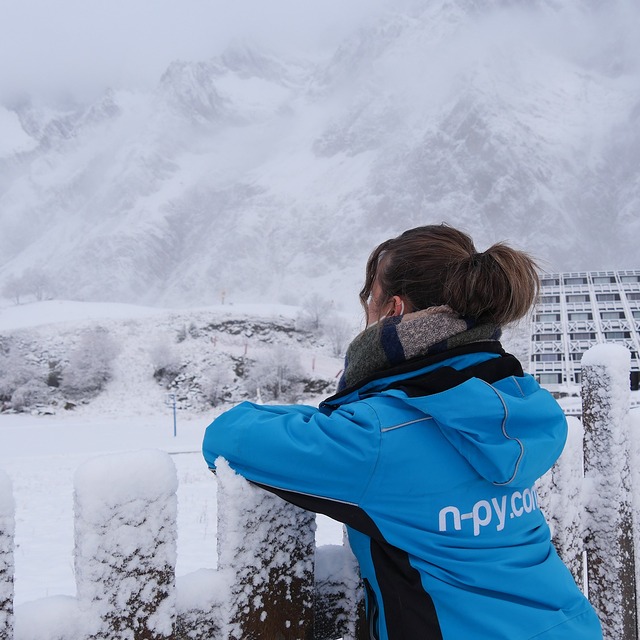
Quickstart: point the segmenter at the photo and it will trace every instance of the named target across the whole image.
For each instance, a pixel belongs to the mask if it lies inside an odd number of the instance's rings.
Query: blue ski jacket
[[[218,456],[223,456],[240,475],[299,506],[325,514],[346,524],[352,549],[358,560],[365,587],[369,633],[373,640],[602,640],[599,619],[552,546],[549,529],[539,505],[534,482],[552,466],[564,446],[567,427],[563,412],[550,394],[523,372],[517,360],[497,347],[483,342],[404,364],[325,400],[318,409],[310,406],[264,406],[245,402],[218,417],[206,430],[202,452],[212,469]]]

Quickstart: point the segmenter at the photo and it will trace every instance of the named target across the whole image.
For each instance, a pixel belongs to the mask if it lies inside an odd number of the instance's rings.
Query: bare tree
[[[333,315],[327,318],[323,324],[324,332],[331,344],[333,355],[337,357],[343,356],[350,341],[354,334],[352,326],[343,318],[339,316]]]
[[[292,402],[298,398],[302,390],[302,381],[303,375],[299,357],[297,353],[278,345],[267,352],[256,361],[247,379],[247,386],[250,393],[259,393],[264,400],[284,400]]]
[[[24,286],[21,278],[16,276],[11,276],[5,283],[2,290],[3,297],[9,298],[15,301],[16,305],[19,305],[21,296],[25,293]]]

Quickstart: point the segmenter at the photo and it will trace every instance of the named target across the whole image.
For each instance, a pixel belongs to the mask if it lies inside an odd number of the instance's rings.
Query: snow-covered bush
[[[68,363],[63,372],[60,388],[65,395],[74,398],[93,395],[102,390],[111,377],[112,371],[112,363],[119,350],[116,342],[105,328],[95,327],[84,332],[76,349],[72,352]]]
[[[171,383],[180,372],[181,366],[179,357],[171,345],[165,341],[158,341],[150,349],[149,353],[154,372],[153,374],[155,379],[167,386]]]
[[[255,396],[259,394],[263,401],[277,401],[294,402],[300,397],[303,387],[302,381],[304,377],[299,357],[297,353],[280,345],[276,345],[259,356],[250,371],[246,381],[246,386],[249,393]]]
[[[37,371],[33,364],[25,359],[22,353],[15,347],[11,347],[7,354],[0,354],[0,401],[10,402],[12,396],[16,389],[25,384],[37,376]]]
[[[202,383],[203,391],[208,402],[214,407],[224,400],[227,395],[227,388],[233,381],[233,376],[231,371],[222,365],[218,365],[211,368],[206,374]]]
[[[23,411],[33,406],[46,404],[50,397],[50,387],[44,382],[38,379],[33,378],[20,386],[14,391],[11,397],[11,405],[14,410],[19,411]]]

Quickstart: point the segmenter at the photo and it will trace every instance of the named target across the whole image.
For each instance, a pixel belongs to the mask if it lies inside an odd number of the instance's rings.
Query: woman
[[[366,589],[367,612],[371,639],[518,640],[594,640],[602,638],[598,619],[553,548],[547,524],[540,512],[534,485],[561,454],[566,435],[566,421],[559,406],[498,343],[501,327],[526,315],[537,297],[538,281],[535,265],[527,255],[499,243],[479,254],[468,235],[444,224],[414,228],[378,246],[368,260],[364,287],[360,294],[369,326],[350,343],[339,391],[316,408],[305,406],[260,406],[245,402],[219,417],[206,430],[203,451],[210,468],[221,454],[240,475],[295,504],[345,522]]]

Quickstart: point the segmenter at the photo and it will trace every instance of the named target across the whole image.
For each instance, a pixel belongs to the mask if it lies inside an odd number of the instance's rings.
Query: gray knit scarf
[[[464,318],[447,306],[438,306],[403,315],[386,318],[376,325],[367,328],[354,339],[347,350],[344,372],[338,385],[338,391],[354,386],[379,372],[383,374],[385,370],[414,358],[443,352],[453,348],[475,342],[492,340],[497,341],[502,333],[496,324],[478,324],[472,320]]]

